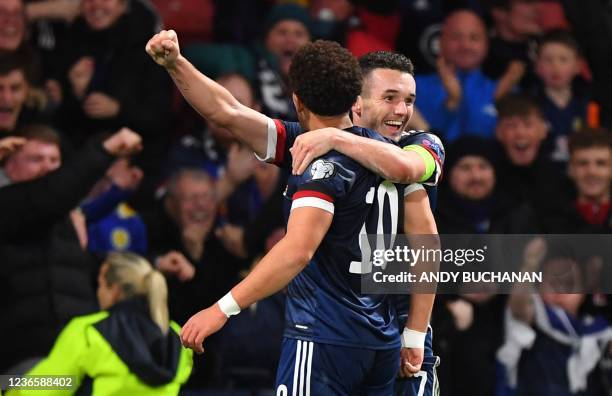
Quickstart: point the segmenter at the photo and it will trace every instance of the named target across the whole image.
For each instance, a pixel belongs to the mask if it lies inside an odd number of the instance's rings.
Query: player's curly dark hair
[[[373,51],[375,52],[370,52],[364,55],[359,58],[359,64],[364,77],[368,75],[373,69],[389,69],[411,74],[414,75],[414,67],[410,59],[403,55],[398,53],[387,51]]]
[[[317,115],[328,116],[335,116],[348,112],[360,93],[362,81],[361,72],[357,61],[350,52],[335,42],[320,40],[304,45],[294,56],[289,71],[289,79],[292,90],[310,111]]]

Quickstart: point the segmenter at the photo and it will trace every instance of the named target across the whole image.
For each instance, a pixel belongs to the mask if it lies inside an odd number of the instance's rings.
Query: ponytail
[[[157,324],[164,335],[168,333],[169,325],[169,316],[167,304],[167,287],[165,279],[161,273],[153,268],[149,262],[142,257],[132,253],[115,252],[110,254],[105,262],[108,266],[105,277],[108,284],[118,284],[121,288],[124,298],[131,298],[137,296],[145,296],[148,301],[150,318]]]
[[[169,316],[167,304],[167,286],[164,276],[158,271],[153,269],[143,279],[144,290],[148,300],[151,319],[160,327],[160,328],[165,336],[168,332],[169,324]]]

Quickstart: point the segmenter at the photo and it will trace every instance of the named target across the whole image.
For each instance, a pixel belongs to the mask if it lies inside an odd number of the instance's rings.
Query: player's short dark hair
[[[58,132],[52,127],[48,125],[42,124],[27,124],[17,129],[15,133],[16,136],[22,137],[28,140],[34,140],[49,144],[52,144],[60,147],[61,140]]]
[[[568,48],[574,52],[578,57],[581,53],[579,45],[577,41],[570,31],[565,29],[554,29],[544,34],[539,40],[537,49],[538,55],[539,55],[544,45],[553,43],[562,45]]]
[[[544,118],[542,110],[536,99],[531,96],[524,94],[508,94],[498,101],[496,102],[496,106],[498,114],[498,119],[518,116],[519,117],[526,117],[534,113],[541,118]]]
[[[350,52],[335,42],[322,40],[318,40],[304,46],[294,55],[289,72],[289,79],[292,90],[310,111],[317,115],[328,116],[334,116],[348,113],[361,91],[362,78],[358,62]]]
[[[585,149],[596,147],[603,147],[612,148],[612,137],[611,139],[612,132],[603,128],[590,128],[586,127],[571,134],[569,138],[569,150],[570,154],[576,151],[576,150]]]
[[[388,51],[373,51],[364,55],[359,58],[359,63],[363,76],[365,77],[372,71],[376,69],[389,69],[411,74],[414,75],[414,67],[410,59],[402,54]]]

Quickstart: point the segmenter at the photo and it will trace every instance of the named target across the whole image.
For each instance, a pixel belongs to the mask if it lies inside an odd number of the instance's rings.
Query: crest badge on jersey
[[[335,172],[335,168],[334,164],[328,161],[322,159],[318,159],[311,165],[310,172],[313,180],[329,178],[333,176]]]
[[[122,251],[126,250],[129,246],[130,242],[130,236],[129,232],[125,229],[121,227],[117,227],[112,230],[111,235],[111,240],[113,248],[118,251]]]
[[[442,144],[438,137],[434,135],[430,134],[427,139],[423,139],[422,144],[426,147],[430,148],[431,149],[439,156],[443,153]]]

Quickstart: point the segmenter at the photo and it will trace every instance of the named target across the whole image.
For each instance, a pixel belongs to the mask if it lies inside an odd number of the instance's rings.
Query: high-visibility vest
[[[193,362],[192,351],[181,346],[181,350],[175,376],[169,383],[157,387],[153,387],[143,382],[129,369],[94,325],[108,317],[110,312],[103,311],[98,313],[77,317],[70,321],[60,334],[53,347],[48,357],[35,366],[27,375],[35,375],[74,376],[75,384],[70,390],[45,390],[44,395],[67,395],[74,394],[85,381],[92,380],[92,395],[102,395],[106,396],[117,395],[178,395],[180,386],[187,381],[191,373]],[[6,391],[5,396],[28,395],[41,395],[40,390],[13,390]],[[170,331],[180,334],[180,326],[174,322],[170,322]]]

